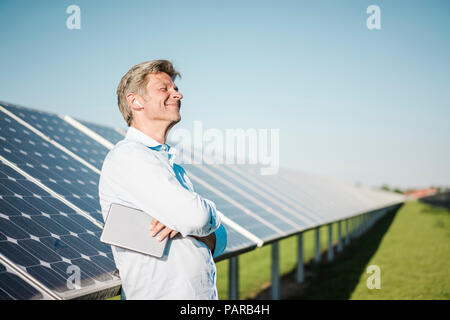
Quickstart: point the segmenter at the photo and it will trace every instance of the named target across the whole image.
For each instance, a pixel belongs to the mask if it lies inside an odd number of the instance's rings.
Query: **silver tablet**
[[[158,236],[152,237],[149,227],[153,218],[148,214],[140,210],[117,204],[112,204],[108,213],[100,240],[105,243],[160,258],[162,257],[168,240],[168,236],[161,242],[158,241]]]

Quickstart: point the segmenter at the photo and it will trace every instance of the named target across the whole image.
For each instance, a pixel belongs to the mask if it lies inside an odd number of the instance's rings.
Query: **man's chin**
[[[176,117],[172,120],[174,124],[175,124],[181,121],[181,117],[179,114],[178,117]]]

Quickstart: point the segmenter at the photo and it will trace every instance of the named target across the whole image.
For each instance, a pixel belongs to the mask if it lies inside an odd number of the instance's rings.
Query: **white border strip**
[[[224,214],[218,211],[220,217],[223,222],[228,225],[234,229],[239,233],[250,240],[256,243],[258,247],[261,247],[264,243],[264,241],[251,233],[241,226],[225,216]]]
[[[115,146],[111,142],[107,140],[78,121],[67,115],[63,116],[58,116],[62,119],[71,125],[91,138],[104,146],[108,149],[110,150]]]
[[[126,131],[125,133],[122,129],[116,128],[113,129],[124,137],[126,136]]]

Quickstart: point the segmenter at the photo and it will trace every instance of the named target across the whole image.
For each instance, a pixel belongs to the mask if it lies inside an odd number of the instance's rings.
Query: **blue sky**
[[[115,91],[121,78],[131,66],[143,61],[162,58],[171,60],[183,76],[177,83],[183,95],[182,120],[175,128],[192,128],[194,120],[202,120],[204,129],[215,128],[223,130],[231,128],[280,129],[280,161],[282,166],[372,186],[384,184],[400,187],[422,187],[430,185],[450,185],[450,54],[450,2],[444,1],[140,1],[23,1],[1,0],[0,5],[0,100],[113,126],[125,128],[125,124],[117,107]],[[66,26],[66,8],[73,3],[81,8],[81,30],[69,30]],[[374,3],[381,8],[381,30],[368,30],[366,8]]]

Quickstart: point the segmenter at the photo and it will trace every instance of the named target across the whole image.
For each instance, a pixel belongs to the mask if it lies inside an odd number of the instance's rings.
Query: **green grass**
[[[450,299],[450,214],[448,210],[435,207],[419,202],[409,202],[402,207],[397,214],[388,231],[383,238],[376,252],[367,263],[367,265],[379,265],[381,272],[381,289],[369,290],[366,285],[366,280],[369,275],[365,273],[361,274],[360,280],[351,295],[350,299]]]

